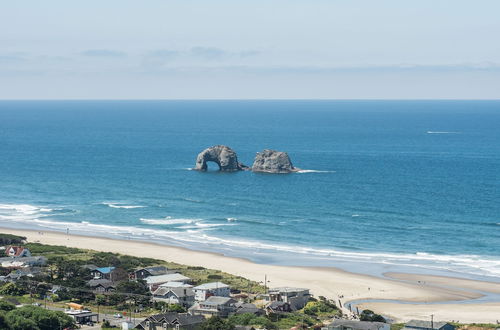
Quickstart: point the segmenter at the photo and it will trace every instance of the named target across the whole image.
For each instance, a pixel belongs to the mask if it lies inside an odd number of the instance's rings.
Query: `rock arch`
[[[196,160],[195,170],[203,171],[207,171],[207,162],[211,161],[216,163],[219,167],[220,171],[228,172],[232,172],[246,169],[246,166],[238,162],[237,156],[234,150],[227,146],[221,145],[217,145],[208,148],[199,153]]]

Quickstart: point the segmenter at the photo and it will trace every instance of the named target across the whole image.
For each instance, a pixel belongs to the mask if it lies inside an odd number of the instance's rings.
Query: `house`
[[[136,279],[144,279],[150,276],[155,276],[164,275],[169,273],[168,269],[164,266],[155,266],[153,267],[148,267],[135,270],[131,275],[131,278]]]
[[[197,286],[193,288],[195,293],[195,301],[203,301],[211,296],[226,297],[230,296],[230,286],[221,282],[213,282],[211,283],[207,283]]]
[[[190,314],[195,315],[202,315],[210,317],[213,316],[227,317],[231,314],[235,313],[236,309],[235,305],[237,301],[231,298],[227,297],[212,296],[204,301],[199,302],[194,305],[188,310]]]
[[[31,267],[25,267],[27,268],[17,269],[12,271],[7,275],[5,277],[6,280],[11,281],[16,281],[23,277],[33,277],[35,276],[43,273],[43,271],[41,268],[37,267],[29,268]]]
[[[5,254],[9,257],[31,257],[31,253],[30,253],[29,249],[19,246],[8,246],[5,250]]]
[[[153,292],[162,284],[170,282],[178,282],[187,283],[192,280],[191,279],[178,273],[173,273],[175,274],[169,274],[154,276],[150,276],[146,278],[145,279],[146,283],[148,286],[151,292]]]
[[[99,292],[100,293],[111,292],[116,290],[116,285],[111,281],[107,279],[92,279],[87,282],[87,283],[93,291]]]
[[[138,325],[137,325],[136,329],[147,330],[161,330],[174,329],[189,330],[193,330],[197,329],[200,324],[204,322],[204,317],[200,315],[193,315],[182,313],[169,312],[169,313],[158,314],[154,315],[148,317]]]
[[[18,268],[38,266],[44,266],[47,262],[47,258],[42,256],[38,256],[32,257],[33,256],[29,257],[8,257],[0,258],[0,265],[5,268]]]
[[[294,311],[289,303],[281,301],[273,301],[268,304],[265,308],[266,313],[267,315],[272,314],[276,314],[289,313],[293,311]]]
[[[92,275],[94,279],[110,279],[111,273],[115,268],[116,267],[99,267],[101,268],[96,268],[92,270],[91,271],[91,275]]]
[[[334,321],[327,326],[322,328],[322,330],[390,330],[390,324],[387,323],[377,322],[360,321],[350,320],[339,319]]]
[[[277,301],[289,303],[292,309],[292,310],[296,310],[301,309],[306,305],[308,301],[311,296],[309,292],[309,289],[288,287],[280,287],[278,288],[270,289],[266,298],[268,300],[272,302]]]
[[[264,314],[264,311],[256,306],[255,304],[239,302],[235,304],[235,313],[238,314],[243,314],[247,313],[254,314],[259,316]]]
[[[92,275],[94,279],[105,279],[109,280],[113,282],[117,282],[125,280],[128,280],[128,274],[125,270],[121,268],[109,267],[101,267],[93,270],[91,270],[91,275]]]
[[[189,307],[193,305],[195,301],[195,296],[194,292],[192,288],[185,288],[181,287],[175,288],[160,287],[153,292],[153,301],[161,301],[165,302],[169,304],[178,304],[184,307]]]
[[[406,326],[402,329],[409,330],[455,330],[455,326],[449,323],[445,322],[436,322],[417,320],[411,320],[404,325]]]

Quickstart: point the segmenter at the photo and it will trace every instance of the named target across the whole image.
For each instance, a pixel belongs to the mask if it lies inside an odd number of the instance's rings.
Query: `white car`
[[[113,315],[115,319],[116,318],[122,318],[123,317],[122,314],[117,313]]]

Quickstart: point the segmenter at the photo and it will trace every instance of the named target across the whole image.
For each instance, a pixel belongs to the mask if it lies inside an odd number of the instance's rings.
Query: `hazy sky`
[[[262,0],[154,0],[140,1],[118,0],[87,0],[83,1],[51,0],[0,1],[0,99],[23,99],[214,98],[500,98],[500,0],[422,0],[407,1],[397,0],[328,0],[290,0],[284,1]]]

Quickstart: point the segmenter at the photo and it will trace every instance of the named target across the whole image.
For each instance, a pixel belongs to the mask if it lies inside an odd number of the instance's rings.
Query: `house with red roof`
[[[31,257],[31,253],[29,250],[29,249],[19,246],[8,246],[5,251],[6,255],[10,257]]]

